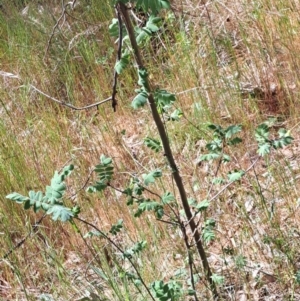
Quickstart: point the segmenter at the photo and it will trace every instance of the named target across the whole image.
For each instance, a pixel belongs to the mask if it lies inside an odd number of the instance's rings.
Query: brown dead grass
[[[151,66],[151,77],[155,83],[163,83],[165,88],[178,94],[178,104],[185,116],[179,124],[167,125],[178,163],[189,195],[200,200],[206,199],[216,167],[212,165],[195,163],[205,148],[196,143],[210,139],[204,124],[210,122],[225,125],[241,123],[246,131],[243,137],[245,144],[232,152],[233,162],[220,169],[219,174],[224,175],[233,168],[247,169],[251,164],[249,157],[255,153],[253,138],[248,132],[268,116],[280,117],[284,126],[291,129],[297,143],[265,162],[261,159],[255,167],[256,175],[252,169],[241,182],[233,185],[212,203],[206,216],[217,220],[216,240],[206,247],[210,263],[215,273],[225,276],[224,300],[286,300],[290,294],[299,293],[293,277],[299,268],[298,219],[298,167],[299,62],[298,51],[299,45],[298,2],[264,1],[206,1],[206,8],[199,2],[186,0],[174,3],[175,12],[184,16],[186,33],[192,43],[185,45],[184,37],[178,36],[169,53],[162,58],[162,66]],[[153,188],[156,192],[167,190],[178,196],[164,159],[152,152],[143,145],[143,138],[148,135],[157,137],[148,108],[135,112],[128,109],[136,87],[131,70],[122,82],[117,113],[113,115],[110,104],[106,104],[97,111],[73,112],[55,105],[37,93],[22,88],[24,81],[3,77],[1,95],[8,114],[3,110],[2,119],[7,128],[0,140],[20,156],[20,174],[23,181],[15,181],[14,176],[0,178],[4,185],[11,177],[11,185],[5,185],[3,197],[11,191],[18,191],[25,194],[29,189],[43,189],[48,183],[55,169],[59,169],[71,159],[78,166],[70,183],[69,196],[81,188],[102,152],[115,160],[116,175],[112,185],[121,188],[127,185],[130,173],[142,174],[154,168],[162,168],[166,174],[165,181]],[[21,282],[8,263],[1,262],[1,297],[14,300],[21,297],[21,283],[34,293],[49,292],[66,297],[63,292],[67,286],[76,297],[83,284],[71,281],[74,270],[88,286],[97,275],[86,276],[91,262],[107,271],[121,264],[115,250],[107,247],[102,240],[85,242],[68,226],[54,224],[46,219],[37,234],[29,239],[10,259],[21,275]],[[86,34],[92,25],[86,24],[76,32],[76,19],[68,19],[62,30],[66,40],[60,40],[51,47],[47,66],[41,61],[43,47],[29,59],[29,64],[7,57],[0,68],[14,74],[42,89],[51,96],[83,106],[107,97],[111,92],[111,70],[105,67],[114,62],[114,57],[109,58],[106,65],[98,65],[83,56],[79,36],[89,41],[109,41],[108,37],[100,30],[96,35]],[[87,196],[81,191],[76,199],[67,199],[68,203],[78,203],[82,208],[82,216],[105,231],[121,217],[126,227],[118,243],[128,247],[136,240],[147,239],[149,246],[142,257],[143,275],[148,283],[161,278],[168,281],[177,268],[185,266],[182,260],[186,255],[178,232],[162,223],[158,223],[150,213],[137,220],[132,217],[132,209],[127,207],[125,196],[106,190],[101,196]],[[6,238],[0,241],[4,249],[8,249],[26,235],[36,217],[4,202],[0,214],[13,213],[14,222],[5,224],[4,231]],[[70,47],[68,62],[58,63],[59,47]],[[238,268],[234,260],[243,255],[247,261],[246,266]],[[205,286],[202,281],[197,286],[203,299],[208,298]],[[61,282],[63,278],[66,283],[56,290],[51,286]],[[226,285],[235,287],[231,299]],[[216,186],[211,189],[211,198],[221,187]],[[55,260],[49,258],[54,249],[57,255]],[[100,49],[98,55],[105,56],[105,48]],[[14,137],[11,143],[6,134]],[[199,102],[201,110],[194,110]],[[91,229],[81,227],[83,233]],[[268,215],[274,207],[272,218]],[[290,159],[284,160],[289,151]],[[107,297],[114,298],[110,291]],[[2,163],[6,169],[10,164]],[[94,255],[88,248],[94,248]],[[202,265],[196,261],[197,268]],[[61,275],[57,272],[61,266]]]

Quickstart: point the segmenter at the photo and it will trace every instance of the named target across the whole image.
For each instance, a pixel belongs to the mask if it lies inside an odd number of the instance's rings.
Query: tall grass
[[[240,183],[232,185],[211,204],[208,214],[217,221],[216,240],[207,247],[211,265],[216,273],[225,276],[226,285],[234,284],[238,293],[247,295],[247,300],[257,300],[259,293],[266,292],[266,297],[277,294],[284,299],[297,300],[298,286],[295,275],[299,269],[298,216],[298,159],[299,27],[297,20],[298,2],[288,1],[212,2],[206,9],[195,1],[174,1],[175,21],[169,20],[168,29],[144,54],[150,64],[151,77],[178,95],[176,106],[184,111],[181,121],[168,126],[168,132],[181,170],[190,195],[200,200],[213,196],[221,187],[216,185],[211,188],[210,180],[215,176],[217,166],[198,163],[199,155],[205,151],[204,144],[212,138],[205,125],[212,123],[223,125],[242,124],[244,129],[244,144],[231,152],[234,162],[218,171],[221,176],[233,167],[246,169],[255,158],[255,146],[252,133],[256,125],[270,116],[279,117],[283,125],[292,129],[295,144],[255,166]],[[60,0],[46,5],[31,1],[24,9],[7,1],[2,3],[5,12],[0,14],[0,70],[18,76],[18,78],[7,75],[1,78],[0,171],[0,215],[1,219],[0,234],[1,256],[27,235],[39,217],[27,213],[4,198],[13,190],[25,194],[29,189],[42,190],[48,183],[55,169],[59,170],[71,160],[77,167],[70,183],[70,197],[81,188],[103,152],[114,159],[118,173],[114,185],[121,188],[127,184],[129,172],[141,174],[158,166],[164,167],[163,159],[149,151],[142,143],[145,136],[156,136],[147,108],[135,113],[130,107],[136,85],[135,70],[128,70],[120,80],[118,113],[113,113],[110,103],[88,111],[72,111],[53,102],[30,88],[30,83],[51,96],[79,107],[110,97],[116,46],[106,31],[114,12],[106,1],[82,1],[53,29],[61,13]],[[119,274],[115,251],[101,242],[85,241],[70,227],[45,219],[36,233],[10,255],[9,261],[2,261],[0,279],[8,286],[3,291],[3,300],[34,300],[43,293],[52,295],[55,300],[68,300],[78,298],[90,290],[104,300],[136,300],[135,290]],[[141,219],[135,219],[123,196],[112,192],[106,192],[95,197],[80,191],[76,197],[67,201],[81,205],[83,216],[105,230],[122,217],[126,230],[121,238],[124,245],[129,246],[136,240],[147,240],[149,246],[139,259],[141,272],[147,283],[159,279],[170,279],[176,270],[184,267],[185,252],[180,242],[180,234],[171,227],[160,223],[150,214]],[[154,189],[174,192],[173,182],[167,177]],[[207,289],[200,282],[199,293],[204,299],[208,298]],[[53,32],[53,37],[46,54],[50,36]],[[105,281],[102,272],[110,278]],[[81,227],[83,235],[88,229]]]

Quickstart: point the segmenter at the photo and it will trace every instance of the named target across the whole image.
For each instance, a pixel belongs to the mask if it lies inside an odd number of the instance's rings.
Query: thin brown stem
[[[116,12],[118,20],[119,32],[118,48],[117,55],[117,62],[121,60],[122,54],[122,42],[123,38],[122,27],[122,20],[121,15],[118,9],[118,7],[116,7]],[[116,97],[117,91],[118,73],[114,67],[114,77],[112,93],[112,106],[115,113],[116,111],[117,101]]]
[[[126,253],[113,241],[113,240],[97,227],[93,224],[89,222],[78,217],[73,218],[91,227],[98,232],[112,245],[122,254]],[[141,282],[149,295],[153,301],[155,301],[155,299],[152,294],[147,285],[144,281],[138,269],[133,262],[130,257],[126,257],[127,261],[128,260],[135,271]]]
[[[17,249],[22,246],[31,235],[37,231],[39,226],[42,222],[45,217],[46,217],[46,213],[44,214],[43,214],[41,218],[32,226],[32,230],[30,230],[28,234],[19,242],[8,251],[4,254],[4,255],[0,260],[0,261],[4,260],[10,255]]]
[[[112,100],[112,97],[110,97],[101,101],[95,103],[82,107],[76,107],[71,104],[65,102],[57,99],[47,94],[34,86],[30,84],[30,87],[36,91],[37,92],[51,100],[61,105],[69,108],[75,110],[79,111],[81,110],[85,110],[97,107],[100,105],[109,101]]]
[[[145,87],[148,93],[148,100],[152,114],[153,120],[154,120],[162,142],[165,156],[172,171],[173,177],[180,195],[181,202],[185,212],[186,217],[189,221],[189,225],[194,236],[194,240],[205,271],[206,278],[210,285],[214,298],[216,299],[218,298],[218,294],[216,286],[212,279],[212,274],[202,242],[200,233],[196,226],[188,201],[187,196],[180,173],[177,166],[172,152],[167,134],[162,120],[158,112],[154,98],[153,93],[150,82],[146,79]],[[118,6],[122,15],[134,53],[137,65],[139,70],[145,69],[141,55],[135,37],[134,31],[128,12],[128,10],[125,4],[119,1],[117,5]]]

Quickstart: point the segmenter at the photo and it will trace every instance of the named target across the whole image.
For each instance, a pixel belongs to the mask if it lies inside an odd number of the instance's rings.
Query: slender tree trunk
[[[204,271],[207,279],[210,285],[214,298],[217,299],[218,295],[217,291],[216,286],[211,277],[212,275],[205,251],[202,243],[201,236],[194,220],[191,212],[183,182],[176,164],[174,158],[170,145],[168,137],[165,128],[156,106],[153,94],[153,90],[151,87],[151,83],[147,80],[146,86],[148,91],[148,99],[150,106],[153,118],[155,122],[163,145],[164,153],[168,161],[177,187],[180,195],[181,201],[183,207],[192,233],[194,233],[194,240],[197,250],[202,261]],[[118,1],[117,9],[121,12],[130,40],[134,53],[137,64],[139,69],[143,69],[145,68],[142,57],[140,53],[139,48],[136,41],[133,27],[128,13],[128,9],[124,3]]]

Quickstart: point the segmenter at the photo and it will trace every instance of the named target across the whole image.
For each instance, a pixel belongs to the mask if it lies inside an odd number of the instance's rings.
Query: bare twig
[[[94,171],[94,169],[92,169],[89,173],[84,183],[81,187],[77,189],[75,193],[74,193],[68,198],[71,200],[77,199],[76,198],[76,197],[81,190],[85,189],[88,183],[89,182],[92,175]]]
[[[85,110],[93,108],[98,106],[102,104],[111,100],[113,98],[111,97],[110,97],[101,101],[95,103],[82,107],[76,107],[69,103],[66,103],[55,98],[45,93],[39,89],[34,86],[30,84],[29,86],[36,91],[42,95],[55,102],[59,104],[77,111],[81,110]]]
[[[65,11],[65,14],[69,16],[71,18],[75,20],[83,23],[88,25],[100,27],[101,25],[94,23],[89,22],[80,18],[78,18],[74,16],[67,11]],[[108,24],[108,22],[103,22],[104,24]]]
[[[214,200],[221,194],[230,186],[234,183],[236,182],[234,181],[232,181],[228,183],[210,199],[209,200],[208,202],[212,202]],[[259,156],[247,169],[245,172],[246,175],[256,164],[260,158]],[[195,219],[195,218],[199,213],[199,211],[193,215],[191,219]],[[186,223],[187,226],[190,221],[189,219]],[[196,226],[198,228],[200,221],[199,221]]]
[[[29,84],[29,87],[49,99],[61,105],[72,109],[77,111],[90,109],[98,106],[111,100],[112,100],[112,97],[110,97],[98,102],[82,107],[76,107],[71,104],[57,99],[47,94],[31,84]],[[21,78],[17,75],[11,73],[5,72],[0,70],[0,76],[14,78],[21,80]]]
[[[125,253],[113,240],[98,228],[93,224],[86,221],[78,217],[75,217],[73,218],[89,226],[98,232],[111,244],[122,254],[124,255]],[[133,262],[131,258],[127,256],[126,259],[128,260],[135,271],[141,282],[149,295],[153,301],[155,301],[155,299],[152,294],[146,283],[144,281],[138,269]]]
[[[203,89],[203,87],[195,87],[182,91],[176,93],[174,94],[179,95],[187,93],[191,91],[193,91]]]
[[[12,254],[15,250],[22,246],[31,235],[37,231],[38,227],[41,223],[45,217],[46,216],[46,212],[32,227],[32,231],[31,229],[28,234],[19,242],[14,246],[7,252],[4,255],[0,260],[1,261],[5,260],[8,256]]]
[[[262,188],[259,180],[258,177],[257,173],[255,169],[254,164],[253,165],[253,170],[255,178],[257,185],[258,193],[264,207],[265,208],[269,219],[271,218],[271,214],[268,209],[266,205],[266,201],[265,197],[263,193],[263,189]],[[250,159],[251,161],[251,158]]]
[[[218,161],[217,169],[216,170],[214,176],[214,178],[216,178],[220,169],[222,163],[222,159],[223,151]],[[212,182],[210,186],[207,194],[208,196],[210,195],[214,185],[214,182]]]
[[[191,251],[191,246],[188,240],[188,236],[186,231],[186,227],[183,222],[180,221],[180,226],[183,236],[184,240],[188,255],[188,261],[190,273],[190,279],[191,283],[194,293],[194,297],[195,301],[199,301],[197,295],[196,291],[194,275],[193,270],[193,259]]]
[[[122,42],[123,38],[122,29],[122,20],[120,12],[117,6],[115,8],[118,20],[118,24],[119,34],[118,43],[117,62],[121,60],[122,52]],[[114,77],[112,93],[112,105],[114,112],[116,112],[117,100],[116,101],[117,88],[117,84],[118,74],[115,68],[114,69]]]
[[[216,194],[208,201],[210,202],[214,200],[222,193],[231,185],[236,181],[232,181],[230,182],[226,185]],[[251,170],[253,168],[260,158],[259,156],[247,169],[245,172],[245,174]]]
[[[56,23],[52,29],[52,31],[48,40],[47,46],[45,51],[44,58],[43,57],[44,61],[46,57],[50,47],[52,40],[54,36],[54,34],[56,30],[59,25],[59,24],[62,19],[65,19],[65,13],[68,6],[71,5],[72,8],[72,4],[70,2],[66,4],[64,4],[64,0],[62,0],[62,12],[60,16],[57,20]]]
[[[75,8],[75,3],[76,5],[77,0],[69,1],[68,3],[64,4],[64,0],[62,0],[62,12],[60,16],[57,20],[56,23],[52,29],[52,31],[48,40],[47,46],[45,52],[43,59],[44,61],[47,55],[53,38],[56,30],[60,23],[62,19],[64,19],[63,24],[65,21],[65,16],[67,13],[67,7],[70,6],[72,10]]]

